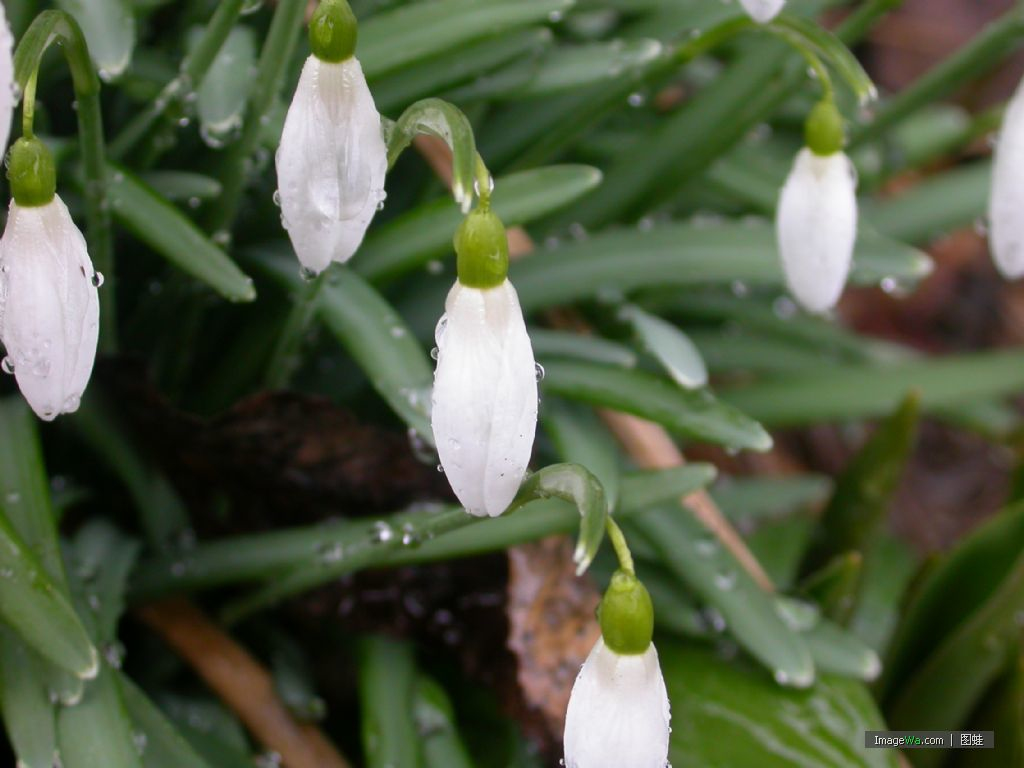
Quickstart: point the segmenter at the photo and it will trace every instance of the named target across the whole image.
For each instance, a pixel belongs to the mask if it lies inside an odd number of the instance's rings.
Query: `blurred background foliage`
[[[858,54],[882,89],[880,101],[863,106],[841,89],[860,181],[861,225],[851,289],[833,318],[805,317],[784,294],[770,216],[818,88],[793,50],[757,28],[727,36],[742,12],[734,2],[707,0],[351,0],[361,23],[358,53],[381,112],[393,119],[418,98],[441,96],[463,109],[497,185],[493,205],[508,225],[523,225],[512,272],[545,373],[535,466],[576,461],[600,479],[656,603],[658,645],[673,706],[673,766],[900,765],[896,752],[863,749],[864,729],[996,729],[994,752],[907,751],[913,765],[1024,766],[1024,531],[1018,394],[1024,385],[1024,292],[997,279],[984,242],[991,137],[1017,78],[1024,12],[1012,2],[792,0],[787,13],[819,20]],[[428,163],[438,147],[406,152],[387,178],[388,200],[351,265],[333,270],[297,349],[273,355],[282,328],[305,292],[273,199],[272,156],[306,47],[297,0],[60,0],[83,27],[100,79],[109,186],[101,207],[114,219],[115,261],[102,292],[105,354],[80,412],[45,426],[32,419],[8,378],[0,408],[0,704],[10,750],[29,768],[147,766],[350,765],[445,768],[554,765],[568,690],[597,630],[592,610],[613,565],[605,551],[579,581],[560,535],[579,527],[576,510],[558,497],[532,502],[508,517],[469,524],[437,471],[427,426],[433,329],[455,270],[449,242],[461,215]],[[73,88],[62,60],[51,52],[40,74],[36,131],[58,152],[62,195],[78,216],[98,190],[82,181]],[[600,409],[628,412],[666,427],[694,463],[656,468],[620,446]],[[681,496],[722,511],[761,566],[753,570],[680,503]],[[17,38],[49,3],[4,0]]]

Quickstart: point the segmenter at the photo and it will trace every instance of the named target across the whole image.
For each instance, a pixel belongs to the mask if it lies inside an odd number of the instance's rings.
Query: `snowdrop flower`
[[[800,151],[781,193],[777,214],[777,238],[786,282],[793,297],[808,311],[821,314],[835,306],[844,288],[851,265],[857,230],[856,180],[851,163],[841,148],[843,141],[842,119],[834,105],[829,101],[820,104],[813,110],[807,124],[807,146]]]
[[[6,150],[10,132],[10,128],[15,102],[14,68],[13,63],[13,37],[6,16],[3,4],[0,2],[0,154]]]
[[[455,235],[454,244],[458,259],[458,279],[446,298],[445,312],[436,329],[437,361],[432,399],[432,428],[441,464],[456,496],[469,513],[479,516],[499,516],[515,497],[528,466],[535,434],[538,403],[536,364],[515,288],[507,280],[508,248],[505,230],[499,218],[483,205],[469,214]]]
[[[786,0],[740,0],[742,5],[747,12],[756,22],[764,24],[769,22],[777,16],[781,11],[785,4]]]
[[[102,277],[95,273],[81,232],[77,229],[60,197],[55,194],[55,172],[51,154],[37,138],[19,139],[11,149],[8,172],[13,196],[5,231],[0,242],[0,339],[6,348],[3,369],[14,373],[20,390],[38,417],[48,421],[77,409],[93,368],[98,338],[99,303],[97,289]]]
[[[1024,275],[1024,220],[1021,215],[1024,210],[1024,80],[1007,108],[999,140],[994,152],[993,177],[989,210],[989,232],[990,246],[996,266],[1006,279],[1015,279]]]
[[[384,182],[388,158],[381,130],[381,121],[359,62],[354,55],[357,24],[346,0],[323,0],[314,14],[309,31],[312,55],[307,59],[286,118],[276,160],[282,220],[304,269],[317,275],[333,261],[346,262],[357,250],[373,217],[385,197]]]
[[[647,590],[634,574],[619,569],[615,574],[600,606],[599,613],[602,635],[585,662],[574,684],[567,711],[564,735],[564,761],[566,768],[666,768],[668,756],[670,725],[670,706],[656,651],[651,639],[653,631],[653,611]]]

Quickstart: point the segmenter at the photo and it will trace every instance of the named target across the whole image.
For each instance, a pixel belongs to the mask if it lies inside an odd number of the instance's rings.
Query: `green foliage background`
[[[908,753],[914,765],[1014,765],[1022,762],[1021,617],[1024,613],[1024,507],[1012,504],[948,554],[922,566],[908,546],[885,532],[884,517],[921,413],[1014,447],[1021,420],[1007,398],[1024,388],[1024,352],[990,349],[936,360],[801,314],[784,295],[770,215],[818,92],[802,58],[774,34],[746,26],[737,3],[694,0],[352,0],[361,23],[358,53],[381,112],[394,119],[420,98],[441,97],[461,108],[474,129],[456,140],[456,166],[478,149],[496,180],[493,205],[508,225],[525,225],[539,248],[511,268],[545,373],[538,466],[573,461],[594,473],[628,536],[655,602],[659,649],[673,704],[673,766],[897,765],[895,753],[862,749],[865,728],[999,729],[993,754]],[[101,81],[97,114],[82,96],[92,70],[52,53],[42,60],[36,128],[60,160],[60,193],[87,227],[93,258],[105,273],[103,348],[138,355],[175,407],[209,416],[272,384],[325,395],[371,421],[427,439],[432,333],[454,274],[450,240],[462,214],[420,157],[406,151],[388,176],[388,200],[357,256],[311,301],[279,221],[272,156],[306,45],[301,31],[305,2],[65,0],[56,4],[79,20]],[[359,570],[451,560],[578,528],[578,513],[559,493],[558,466],[533,482],[540,497],[507,517],[475,523],[446,505],[397,511],[384,521],[350,519],[266,533],[192,542],[189,512],[153,457],[138,448],[115,403],[95,381],[80,412],[41,430],[15,393],[0,402],[0,707],[19,764],[116,767],[247,766],[259,749],[231,714],[200,686],[182,685],[169,652],[147,641],[125,647],[117,626],[125,605],[181,592],[195,593],[249,636],[283,635],[271,608],[278,601]],[[988,190],[988,161],[953,163],[895,197],[876,194],[895,175],[950,159],[997,124],[992,113],[974,117],[941,101],[964,82],[998,65],[1024,34],[1024,14],[1015,8],[906,90],[866,108],[836,78],[860,180],[862,217],[852,282],[909,292],[932,268],[921,246],[984,215]],[[540,766],[515,725],[486,706],[468,716],[469,682],[435,683],[439,668],[409,645],[365,637],[356,647],[360,707],[327,713],[324,727],[360,765],[413,767]],[[881,418],[873,437],[836,482],[817,475],[719,479],[707,463],[656,472],[637,472],[593,413],[592,406],[621,410],[661,423],[682,441],[763,452],[772,429]],[[681,495],[706,486],[781,591],[768,595],[677,501]],[[793,0],[787,12],[800,23],[832,6],[850,7],[836,35],[851,47],[899,0]],[[274,666],[289,701],[314,702],[320,677],[301,663]],[[575,306],[599,332],[584,338],[545,327],[546,309]],[[321,335],[274,356],[281,329],[308,304],[302,323]],[[45,3],[6,0],[7,12],[19,40]],[[119,517],[92,478],[112,476],[138,514]],[[692,391],[676,383],[692,374],[699,354],[712,372],[713,385]],[[670,84],[686,95],[664,110],[655,96]],[[604,579],[612,566],[603,552],[593,570]]]

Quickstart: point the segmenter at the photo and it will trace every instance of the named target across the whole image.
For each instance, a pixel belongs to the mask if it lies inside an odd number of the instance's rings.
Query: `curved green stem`
[[[241,136],[229,149],[221,172],[222,192],[219,205],[213,208],[208,224],[210,231],[229,235],[245,188],[250,163],[258,144],[263,126],[263,119],[268,113],[279,90],[284,73],[301,33],[306,4],[305,0],[280,0],[271,23],[267,38],[262,50]]]
[[[287,387],[291,380],[301,361],[300,352],[303,340],[315,313],[319,296],[326,279],[326,270],[304,284],[295,297],[293,305],[277,340],[266,370],[265,383],[268,388],[275,389]]]
[[[121,159],[137,146],[138,142],[150,133],[153,125],[163,114],[172,101],[187,94],[191,90],[199,87],[234,26],[247,0],[221,0],[199,40],[182,62],[178,75],[167,84],[149,106],[130,121],[110,144],[109,153],[113,159]]]
[[[614,520],[610,514],[606,518],[606,531],[620,565],[621,570],[631,575],[635,575],[634,561],[622,530]]]
[[[808,72],[812,73],[822,88],[822,101],[834,102],[834,88],[831,76],[827,68],[819,56],[805,43],[801,37],[786,28],[769,25],[765,28],[800,54],[808,64]]]
[[[116,301],[111,218],[107,197],[107,164],[99,96],[100,86],[83,33],[73,17],[62,11],[50,10],[39,14],[22,37],[14,56],[15,80],[27,98],[34,98],[34,84],[41,58],[52,43],[56,42],[62,50],[71,74],[77,106],[80,149],[83,172],[89,249],[95,268],[105,276],[103,295],[104,310],[101,314],[100,348],[108,352],[116,349]],[[31,121],[32,105],[27,120]]]
[[[25,87],[24,92],[22,106],[22,129],[23,137],[27,139],[34,138],[34,112],[36,97],[36,89],[38,77],[38,69],[32,71],[32,73]]]

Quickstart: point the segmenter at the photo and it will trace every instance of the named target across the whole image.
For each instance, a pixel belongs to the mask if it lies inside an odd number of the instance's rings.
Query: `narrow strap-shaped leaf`
[[[1024,389],[1024,354],[1017,350],[1002,350],[941,358],[918,359],[886,365],[841,365],[777,377],[747,386],[720,391],[721,397],[769,426],[792,426],[825,421],[850,420],[878,416],[890,411],[912,390],[918,391],[923,410],[954,405],[979,399],[1009,395]]]
[[[543,390],[563,397],[630,413],[654,421],[688,438],[722,444],[732,448],[767,451],[773,443],[770,436],[759,424],[732,407],[718,400],[706,390],[692,391],[681,389],[664,379],[639,370],[628,370],[578,361],[552,361],[546,366]]]
[[[224,252],[215,244],[194,224],[174,207],[159,197],[153,190],[127,170],[118,166],[112,166],[110,172],[110,201],[115,218],[155,251],[176,267],[204,283],[230,301],[252,301],[256,295],[251,281]]]
[[[359,689],[362,712],[362,736],[367,768],[418,768],[420,764],[420,744],[413,717],[414,698],[417,680],[413,646],[406,642],[380,637],[366,637],[359,644]]]
[[[676,506],[649,510],[630,521],[630,528],[640,532],[660,554],[664,565],[701,598],[719,611],[733,637],[756,658],[768,667],[780,684],[802,687],[811,686],[815,677],[814,663],[806,644],[795,631],[786,625],[777,613],[772,596],[764,592],[734,559],[687,509]]]
[[[433,439],[428,412],[433,374],[425,352],[394,308],[372,287],[349,268],[335,268],[330,274],[318,297],[317,312],[323,323],[359,364],[374,387],[403,421],[432,445]],[[293,259],[261,252],[254,256],[255,262],[281,284],[291,289],[298,285],[299,277]]]
[[[58,4],[65,11],[71,14],[81,26],[88,42],[90,53],[102,79],[109,81],[121,75],[129,66],[135,44],[135,18],[130,0],[58,0]]]
[[[430,678],[420,676],[417,682],[414,709],[414,717],[418,731],[421,735],[424,768],[473,768],[473,763],[456,729],[455,716],[451,703],[442,687]]]
[[[368,77],[380,75],[435,54],[455,48],[469,41],[546,20],[553,14],[561,14],[573,4],[572,0],[433,0],[400,7],[388,12],[375,15],[360,26],[357,54]]]
[[[46,689],[44,676],[40,667],[46,663],[37,658],[15,634],[5,627],[0,626],[0,703],[6,732],[22,768],[51,768],[58,763],[55,704],[50,700],[50,692]]]
[[[700,351],[682,329],[657,316],[646,312],[636,305],[629,304],[618,309],[618,318],[628,323],[645,348],[655,357],[669,375],[679,386],[689,389],[704,387],[708,380],[708,371]]]
[[[697,222],[657,226],[652,229],[620,229],[538,253],[511,266],[510,275],[518,290],[524,310],[531,311],[599,296],[611,289],[624,294],[646,287],[691,286],[714,283],[782,286],[783,277],[775,243],[773,225],[766,221],[706,224]],[[931,272],[931,259],[918,250],[865,230],[858,240],[851,280],[875,285],[885,277],[910,285]]]
[[[141,753],[122,694],[116,671],[104,664],[97,678],[89,683],[82,701],[75,706],[62,708],[58,714],[57,726],[58,738],[64,768],[143,768]]]
[[[535,356],[539,359],[562,358],[577,359],[602,364],[614,365],[625,368],[634,368],[638,361],[637,353],[627,345],[605,339],[598,336],[586,336],[568,331],[556,331],[530,327],[529,332]]]
[[[41,562],[17,534],[5,518],[0,517],[0,616],[38,653],[58,666],[82,678],[90,678],[96,675],[98,666],[98,654],[62,587],[54,582]]]
[[[207,71],[197,92],[196,105],[202,136],[208,145],[219,146],[232,138],[241,126],[252,76],[256,61],[256,43],[252,30],[244,26],[236,26],[232,30]],[[197,28],[190,37],[190,50],[203,40],[204,30]]]
[[[119,674],[118,678],[125,705],[141,738],[136,742],[144,745],[142,749],[144,768],[215,768],[200,757],[185,738],[139,687],[123,674]]]
[[[618,447],[613,438],[602,425],[593,411],[589,408],[550,398],[543,403],[541,418],[545,433],[549,436],[563,460],[585,467],[597,477],[603,489],[609,512],[617,506],[621,476]]]

